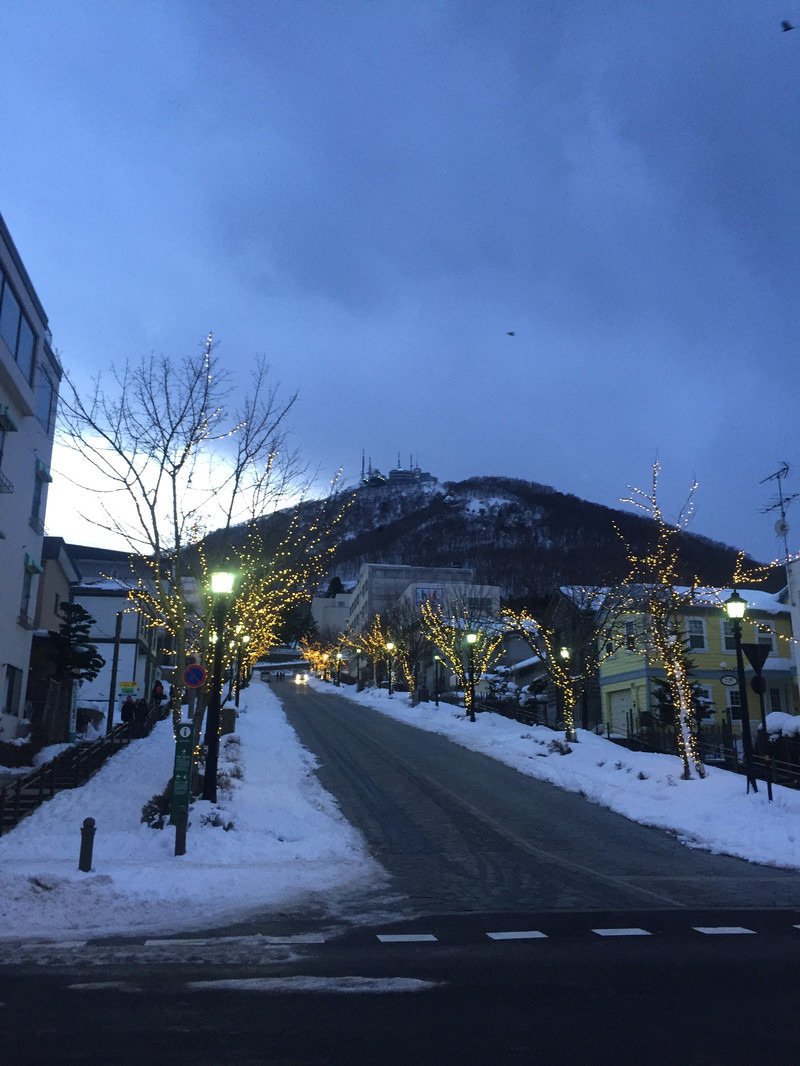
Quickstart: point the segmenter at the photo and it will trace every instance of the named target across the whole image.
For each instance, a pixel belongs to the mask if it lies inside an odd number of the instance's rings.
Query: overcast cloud
[[[196,349],[212,329],[222,358],[237,374],[263,354],[287,392],[299,389],[295,442],[324,483],[342,464],[349,482],[360,473],[362,449],[383,470],[410,456],[443,480],[485,473],[527,478],[615,507],[630,484],[647,487],[654,458],[663,464],[664,509],[676,514],[695,476],[700,483],[693,529],[770,559],[782,550],[764,509],[775,496],[760,480],[790,462],[786,492],[800,491],[796,405],[798,393],[798,212],[800,0],[528,0],[336,0],[225,0],[8,0],[0,24],[0,208],[37,288],[65,367],[78,378],[151,351],[179,356]],[[47,520],[50,533],[67,531],[66,504],[55,490]],[[782,18],[799,26],[782,33]]]

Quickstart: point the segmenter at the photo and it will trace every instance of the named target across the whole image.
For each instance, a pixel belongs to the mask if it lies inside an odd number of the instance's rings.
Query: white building
[[[0,215],[0,571],[2,578],[0,585],[0,739],[11,740],[25,732],[23,695],[26,691],[39,576],[47,490],[55,424],[56,405],[62,370],[52,350],[47,318],[7,228]]]

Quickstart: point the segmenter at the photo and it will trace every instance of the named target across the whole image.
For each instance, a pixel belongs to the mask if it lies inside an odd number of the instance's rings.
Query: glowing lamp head
[[[215,595],[228,595],[233,591],[234,578],[234,574],[229,572],[213,572],[210,577],[210,582],[211,592]]]
[[[467,644],[473,645],[477,642],[478,638],[477,634],[473,632],[468,632],[465,637]]]
[[[740,596],[738,592],[734,589],[731,595],[725,603],[725,610],[727,615],[730,620],[739,620],[743,618],[746,610],[746,601]]]

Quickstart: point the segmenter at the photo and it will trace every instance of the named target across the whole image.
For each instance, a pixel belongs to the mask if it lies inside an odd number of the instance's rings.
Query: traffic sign
[[[193,765],[193,723],[182,721],[178,727],[176,739],[171,801],[170,806],[170,824],[177,824],[179,809],[184,806],[188,811],[191,800],[191,780]]]
[[[184,671],[183,678],[185,685],[189,688],[197,688],[202,686],[206,679],[206,672],[204,668],[198,664],[193,664],[186,667]]]

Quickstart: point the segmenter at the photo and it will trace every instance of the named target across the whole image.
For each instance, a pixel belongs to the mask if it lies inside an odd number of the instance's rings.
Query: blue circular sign
[[[184,682],[188,688],[196,688],[202,686],[206,679],[206,672],[204,668],[197,664],[192,664],[185,669],[183,676]]]

